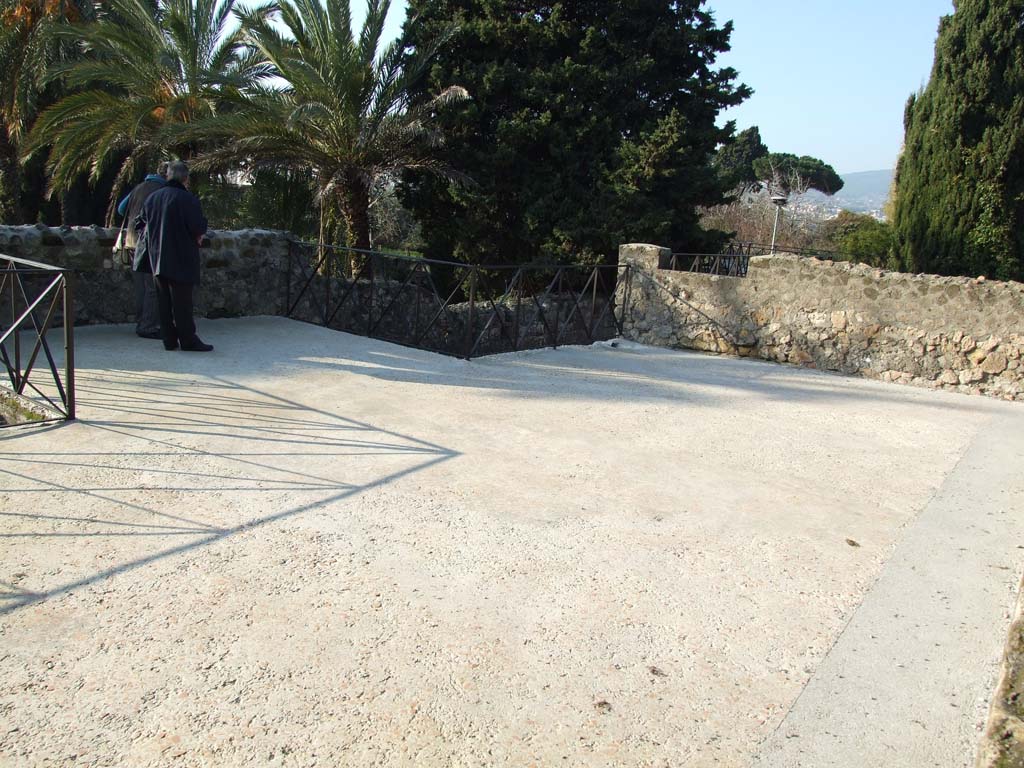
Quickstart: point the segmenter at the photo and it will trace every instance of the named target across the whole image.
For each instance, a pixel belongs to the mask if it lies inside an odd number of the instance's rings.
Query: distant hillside
[[[843,209],[859,213],[866,213],[881,217],[883,207],[887,199],[894,174],[894,169],[843,174],[844,186],[840,192],[830,197],[815,191],[809,192],[798,201],[794,201],[794,206],[819,208],[831,216]]]

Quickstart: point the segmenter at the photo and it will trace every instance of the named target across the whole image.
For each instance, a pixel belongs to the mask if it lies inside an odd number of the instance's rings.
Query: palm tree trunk
[[[349,233],[349,246],[357,249],[370,250],[369,195],[369,189],[364,179],[354,173],[346,174],[345,187],[340,196],[340,205]]]
[[[362,178],[353,173],[346,174],[346,184],[339,196],[339,205],[348,230],[348,246],[361,251],[370,250],[369,197],[369,190]],[[365,253],[350,253],[349,268],[353,278],[359,275],[366,261]]]
[[[23,221],[23,212],[21,202],[21,168],[16,146],[10,140],[5,128],[0,125],[0,218],[6,222],[13,224],[23,224],[28,222]]]

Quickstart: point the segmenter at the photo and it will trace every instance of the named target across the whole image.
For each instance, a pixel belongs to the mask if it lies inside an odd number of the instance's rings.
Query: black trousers
[[[132,272],[136,314],[136,332],[140,334],[147,333],[159,333],[161,330],[158,297],[152,274],[141,272]]]
[[[155,275],[154,280],[157,290],[160,318],[161,333],[164,341],[170,343],[179,343],[183,346],[190,346],[196,339],[196,330],[193,314],[193,284],[174,281]]]

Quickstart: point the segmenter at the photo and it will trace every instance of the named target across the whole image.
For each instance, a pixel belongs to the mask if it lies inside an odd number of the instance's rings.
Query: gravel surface
[[[167,353],[123,327],[90,327],[78,331],[79,422],[0,431],[0,764],[6,766],[413,765],[745,766],[781,723],[880,575],[908,525],[924,510],[970,445],[997,421],[1021,417],[1021,407],[759,363],[625,345],[549,350],[462,362],[277,318],[204,322],[200,334],[218,348],[211,354]]]

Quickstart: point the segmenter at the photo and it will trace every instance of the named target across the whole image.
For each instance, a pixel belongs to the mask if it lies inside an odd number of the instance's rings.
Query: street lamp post
[[[772,237],[770,253],[775,254],[777,233],[782,210],[787,204],[789,198],[785,195],[777,194],[771,196],[771,201],[776,207],[776,213]]]

